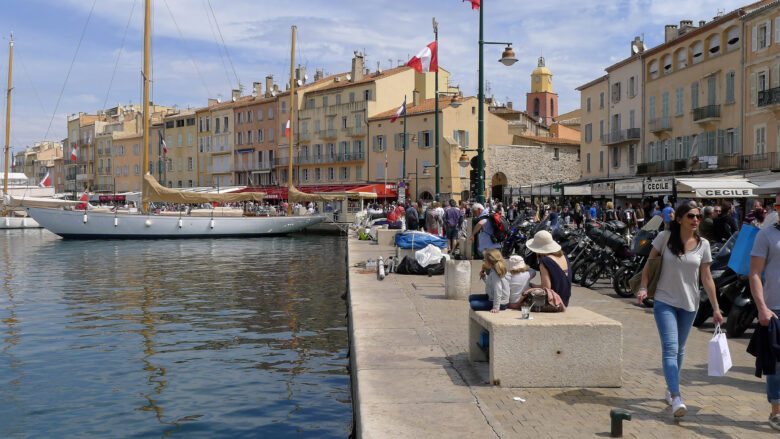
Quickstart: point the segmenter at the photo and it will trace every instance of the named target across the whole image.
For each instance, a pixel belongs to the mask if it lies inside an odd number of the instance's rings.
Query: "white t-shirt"
[[[520,299],[523,292],[529,287],[531,279],[535,277],[536,273],[535,270],[529,268],[528,271],[516,274],[512,274],[509,283],[510,290],[509,303],[517,303]]]
[[[709,241],[701,237],[699,242],[694,249],[678,257],[667,247],[663,253],[663,258],[661,272],[654,299],[675,307],[691,312],[696,311],[700,303],[699,282],[700,267],[702,263],[711,263],[712,259]],[[654,248],[660,252],[662,251],[661,246],[670,232],[665,230],[659,234],[652,243]]]
[[[764,300],[768,308],[774,310],[780,309],[780,230],[774,227],[763,229],[756,235],[753,247],[751,252],[751,256],[760,257],[765,259],[765,266],[763,287],[764,291]]]

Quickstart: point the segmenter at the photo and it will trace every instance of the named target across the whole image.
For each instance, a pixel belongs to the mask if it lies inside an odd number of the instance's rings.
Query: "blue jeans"
[[[780,404],[780,362],[776,364],[778,374],[772,375],[766,375],[767,383],[766,389],[767,395],[768,400],[770,404]],[[773,312],[779,316],[780,316],[780,309],[774,309]]]
[[[468,299],[470,303],[471,308],[476,311],[489,311],[493,309],[493,301],[490,300],[488,294],[471,294]],[[507,305],[500,305],[500,310],[505,310],[507,307]]]
[[[684,310],[656,300],[654,306],[654,315],[662,346],[662,362],[664,375],[669,392],[673,395],[679,395],[679,377],[683,362],[685,350],[685,344],[694,320],[696,313]]]

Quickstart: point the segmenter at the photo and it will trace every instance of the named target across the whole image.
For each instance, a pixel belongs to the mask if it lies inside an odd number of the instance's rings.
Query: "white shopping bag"
[[[726,335],[720,330],[720,325],[716,325],[714,334],[709,343],[708,350],[708,376],[724,376],[727,371],[731,368],[732,362],[727,342]]]

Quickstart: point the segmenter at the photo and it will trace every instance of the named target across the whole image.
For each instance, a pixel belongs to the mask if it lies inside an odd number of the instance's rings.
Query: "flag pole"
[[[440,202],[440,174],[439,141],[439,84],[438,65],[435,72],[435,114],[434,112],[435,127],[435,201]],[[438,25],[434,16],[433,21],[433,28],[435,37],[437,57],[438,60]],[[420,142],[422,139],[418,139]]]
[[[387,184],[388,164],[388,156],[386,151],[385,157],[385,161],[384,180],[384,190],[386,193],[387,189]]]
[[[403,121],[404,125],[403,136],[403,154],[402,175],[405,176],[406,174],[406,160],[407,138],[407,119],[406,96],[405,94],[404,103],[404,113],[403,117],[404,117]]]

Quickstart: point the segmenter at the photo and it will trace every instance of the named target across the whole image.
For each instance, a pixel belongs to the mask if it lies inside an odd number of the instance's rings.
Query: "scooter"
[[[733,298],[733,302],[726,321],[726,332],[727,336],[732,338],[741,336],[752,324],[758,318],[758,310],[752,296],[748,277],[740,275],[738,280],[732,288],[724,290],[726,295],[731,294]]]
[[[713,259],[710,269],[716,288],[716,295],[720,309],[723,315],[728,315],[731,307],[733,298],[737,295],[731,291],[735,284],[739,279],[738,275],[728,267],[728,262],[733,248],[738,236],[738,231],[723,245]],[[693,325],[697,327],[701,326],[706,320],[712,317],[713,309],[705,290],[702,285],[700,287],[700,302],[696,317],[694,318]],[[730,290],[730,295],[724,294],[725,290]]]

